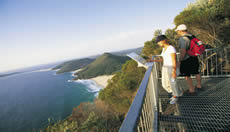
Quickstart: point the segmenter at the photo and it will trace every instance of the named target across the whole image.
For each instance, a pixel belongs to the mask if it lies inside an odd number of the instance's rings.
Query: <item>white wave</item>
[[[88,92],[92,92],[95,93],[96,97],[98,93],[102,88],[102,87],[96,84],[97,83],[92,80],[77,80],[73,82],[75,82],[80,83],[86,86],[87,86],[87,88]]]
[[[70,72],[72,77],[77,77],[77,75],[73,75],[76,73],[74,72]]]
[[[67,80],[67,82],[74,82],[74,80]]]

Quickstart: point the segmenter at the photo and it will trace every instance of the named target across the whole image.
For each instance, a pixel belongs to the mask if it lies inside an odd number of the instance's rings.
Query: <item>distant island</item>
[[[4,74],[0,75],[0,77],[5,77],[17,74],[18,74],[23,72],[13,72],[15,73]]]

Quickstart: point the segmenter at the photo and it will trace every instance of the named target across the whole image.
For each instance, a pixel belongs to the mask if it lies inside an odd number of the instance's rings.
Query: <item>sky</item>
[[[160,29],[164,31],[169,28],[173,28],[176,26],[173,23],[174,17],[180,13],[185,8],[188,3],[196,1],[194,0],[0,0],[0,72],[31,66],[65,60],[85,57],[102,53],[140,47],[144,46],[144,42],[152,39],[155,30]]]

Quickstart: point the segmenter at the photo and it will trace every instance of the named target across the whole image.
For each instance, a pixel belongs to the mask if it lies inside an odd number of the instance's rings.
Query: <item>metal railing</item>
[[[158,117],[159,108],[158,99],[158,79],[159,79],[161,75],[161,71],[162,63],[153,63],[153,66],[148,67],[143,80],[142,81],[138,91],[133,102],[119,131],[122,132],[131,132],[136,131],[140,132],[141,131],[145,132],[152,131],[156,132],[159,131],[159,125],[158,127],[159,122]],[[202,77],[229,77],[230,75],[230,47],[226,47],[228,48],[220,49],[207,49],[203,55],[199,57],[200,63],[201,73]],[[157,57],[159,56],[154,56]]]
[[[199,58],[200,66],[200,71],[201,75],[203,78],[210,77],[230,77],[230,47],[227,47],[223,49],[207,49],[206,48],[205,53],[204,52],[201,56],[197,57]],[[158,67],[162,67],[163,63],[162,62],[158,62],[157,65]],[[158,68],[158,74],[161,75],[161,68]],[[178,60],[180,55],[178,52],[177,54],[177,58]],[[160,55],[156,55],[155,57],[160,57]]]
[[[230,63],[229,65],[230,59],[230,47],[227,47],[223,49],[207,49],[205,53],[204,54],[200,56],[201,70],[201,75],[204,77],[229,77],[230,69]]]
[[[154,62],[153,66],[148,67],[148,68],[142,81],[138,91],[133,102],[119,131],[122,132],[131,132],[135,131],[142,132],[157,131],[158,127],[158,79],[156,71],[156,66]]]

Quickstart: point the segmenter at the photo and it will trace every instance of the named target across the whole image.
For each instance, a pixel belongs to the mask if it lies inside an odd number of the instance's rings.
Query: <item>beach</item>
[[[112,78],[114,75],[101,75],[103,76],[98,76],[94,78],[90,78],[90,80],[94,80],[92,81],[96,82],[96,84],[104,88],[107,86],[108,82],[108,80]]]
[[[107,86],[108,82],[108,80],[112,78],[114,75],[100,75],[102,76],[98,76],[93,78],[88,79],[94,81],[97,85],[103,88],[105,88]],[[82,70],[83,69],[80,69],[76,70],[72,72],[74,74],[71,74],[75,77],[77,77],[77,75],[73,75],[76,73]]]

